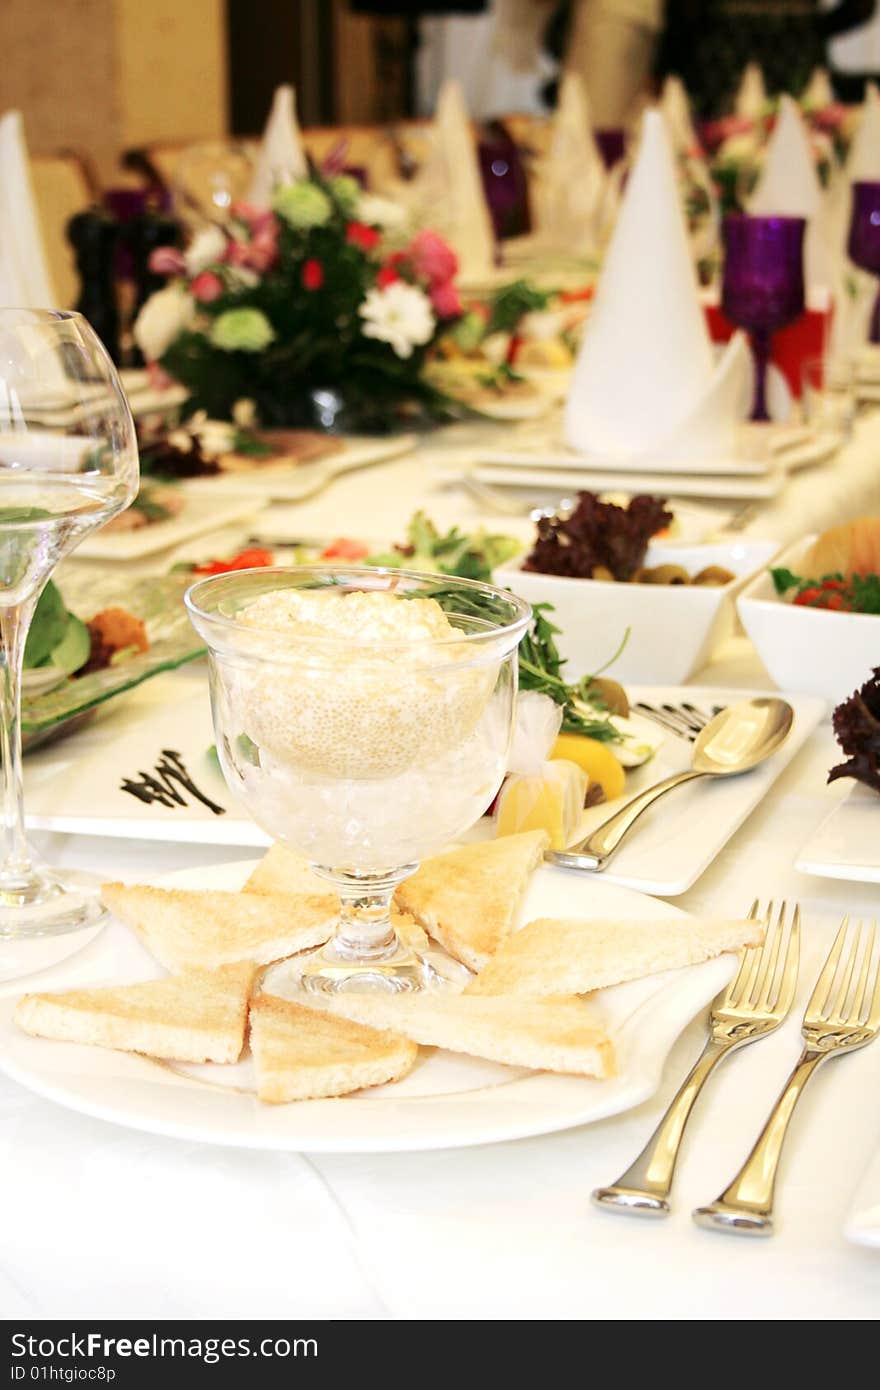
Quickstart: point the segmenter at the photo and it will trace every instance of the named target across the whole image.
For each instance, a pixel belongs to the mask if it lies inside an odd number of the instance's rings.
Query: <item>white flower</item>
[[[195,300],[178,284],[172,283],[152,295],[146,302],[138,315],[133,328],[134,340],[148,361],[158,361],[173,342],[192,322],[196,313]]]
[[[248,397],[241,397],[235,401],[232,411],[232,417],[235,424],[241,429],[253,429],[258,423],[258,419],[255,401]]]
[[[225,272],[230,289],[241,289],[252,288],[258,284],[260,277],[256,272],[247,267],[227,266]]]
[[[409,214],[406,208],[390,199],[363,192],[358,199],[355,214],[358,220],[368,225],[388,230],[399,230],[409,222]]]
[[[407,358],[412,355],[414,346],[429,343],[435,328],[435,320],[428,297],[420,288],[399,280],[382,289],[370,289],[358,311],[364,321],[363,336],[389,343],[398,357]]]
[[[209,418],[205,411],[198,411],[190,418],[185,427],[198,439],[202,453],[209,458],[219,457],[233,450],[235,439],[235,427],[228,422]]]
[[[211,265],[221,260],[226,252],[227,240],[223,232],[216,225],[208,225],[197,232],[184,254],[185,265],[188,276],[193,278]]]

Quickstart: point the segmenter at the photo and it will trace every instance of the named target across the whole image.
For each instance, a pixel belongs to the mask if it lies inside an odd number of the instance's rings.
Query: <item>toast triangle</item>
[[[335,929],[338,907],[326,894],[298,896],[188,890],[110,883],[102,886],[102,899],[111,912],[136,931],[152,954],[170,971],[194,967],[209,969],[244,959],[263,965],[324,943]]]
[[[30,1035],[142,1053],[153,1057],[194,1062],[234,1063],[240,1056],[256,967],[248,961],[209,971],[193,970],[171,977],[128,986],[25,995],[16,1005],[15,1022]]]
[[[746,946],[761,945],[764,935],[761,922],[753,920],[726,920],[682,918],[656,921],[600,921],[537,919],[510,937],[467,988],[468,995],[533,996],[586,993],[667,970],[699,963],[724,952],[736,952]]]
[[[519,905],[531,874],[541,861],[550,838],[539,829],[464,846],[425,861],[414,875],[399,886],[394,900],[454,957],[476,972],[483,968],[512,930]]]
[[[410,1071],[418,1053],[418,1046],[407,1039],[284,999],[261,993],[253,1002],[250,1012],[250,1043],[255,1065],[258,1097],[264,1102],[277,1103],[336,1096],[399,1079]]]

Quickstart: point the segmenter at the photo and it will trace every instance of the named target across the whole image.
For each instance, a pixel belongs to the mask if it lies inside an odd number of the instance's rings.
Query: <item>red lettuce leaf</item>
[[[559,576],[590,578],[595,567],[603,566],[619,581],[628,580],[643,563],[649,539],[674,520],[664,500],[643,494],[632,498],[627,507],[601,501],[594,493],[583,492],[578,495],[577,505],[568,517],[542,517],[537,524],[538,535],[533,549],[524,564],[525,569]]]
[[[848,759],[831,769],[828,778],[828,783],[841,778],[852,778],[880,793],[880,667],[875,667],[870,679],[855,693],[834,710],[832,720],[835,736]]]

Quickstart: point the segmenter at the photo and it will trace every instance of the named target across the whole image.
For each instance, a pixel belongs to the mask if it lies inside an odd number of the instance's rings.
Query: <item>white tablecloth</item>
[[[743,1242],[696,1230],[690,1208],[717,1195],[743,1157],[799,1050],[798,1016],[841,914],[880,916],[880,888],[804,877],[792,868],[798,850],[846,786],[825,787],[825,775],[836,754],[829,725],[818,730],[763,803],[680,905],[688,910],[731,915],[759,895],[800,900],[807,920],[797,1013],[777,1035],[735,1057],[716,1077],[699,1104],[681,1162],[671,1219],[645,1225],[596,1212],[589,1205],[590,1188],[613,1179],[632,1161],[701,1045],[701,1026],[691,1025],[672,1052],[658,1096],[627,1115],[567,1133],[483,1148],[407,1155],[304,1156],[252,1153],[155,1138],[66,1112],[0,1076],[0,1188],[6,1195],[0,1243],[0,1306],[6,1316],[235,1318],[319,1316],[361,1318],[869,1318],[880,1309],[880,1258],[847,1242],[840,1231],[856,1181],[880,1139],[880,1045],[828,1065],[811,1084],[793,1122],[778,1198],[779,1233],[770,1242]],[[471,524],[480,513],[459,494],[432,486],[430,461],[423,455],[351,476],[288,514],[299,535],[399,535],[414,506],[423,503],[438,520]],[[48,861],[121,877],[150,879],[166,871],[240,857],[224,848],[43,835],[34,838]],[[790,493],[804,529],[869,506],[880,489],[880,418],[863,422],[856,445],[829,468],[797,478]],[[716,684],[763,685],[768,680],[742,639],[700,677]]]

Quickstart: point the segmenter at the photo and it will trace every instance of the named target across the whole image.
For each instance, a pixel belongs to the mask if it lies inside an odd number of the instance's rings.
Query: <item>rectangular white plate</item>
[[[218,495],[202,494],[197,498],[187,495],[184,507],[178,516],[133,530],[116,532],[98,529],[78,546],[77,555],[82,558],[102,560],[134,560],[155,554],[199,536],[258,514],[269,499],[256,497],[253,492],[235,493],[225,490]]]
[[[847,796],[827,815],[800,852],[795,866],[799,871],[813,875],[859,882],[880,883],[880,795],[869,788],[853,782]]]
[[[536,466],[576,472],[589,471],[600,471],[629,476],[634,473],[647,475],[692,474],[699,477],[732,475],[763,477],[773,468],[773,459],[747,456],[692,460],[663,458],[616,458],[605,455],[582,455],[566,449],[530,450],[510,450],[498,449],[481,452],[478,459],[481,464],[530,469]]]
[[[26,759],[25,780],[27,818],[30,828],[82,834],[248,846],[267,844],[269,838],[234,801],[217,767],[206,753],[214,741],[205,668],[201,663],[156,679],[67,741],[37,751]],[[722,782],[701,781],[674,791],[643,817],[601,878],[663,897],[686,892],[757,805],[824,715],[825,702],[811,697],[784,694],[795,710],[795,727],[786,744],[768,763],[748,774]],[[225,811],[217,816],[190,794],[183,805],[145,804],[121,788],[122,779],[152,772],[166,749],[180,753],[198,788]],[[686,700],[705,710],[743,698],[750,692],[693,687],[630,686],[630,699],[656,704]],[[627,775],[627,797],[689,765],[691,745],[669,733],[654,760]],[[583,834],[606,818],[616,806],[612,802],[584,814]]]
[[[188,491],[201,498],[208,495],[230,492],[245,494],[264,500],[298,500],[315,492],[341,474],[398,458],[411,451],[416,443],[416,435],[407,434],[383,437],[351,436],[344,439],[344,448],[341,452],[299,465],[284,463],[256,466],[252,470],[187,480],[184,485]]]
[[[725,474],[712,476],[682,473],[623,473],[600,470],[545,467],[537,463],[532,455],[529,468],[522,465],[480,463],[471,470],[473,476],[483,483],[525,487],[537,485],[566,490],[618,491],[623,485],[631,492],[645,491],[663,495],[752,500],[765,500],[777,496],[785,484],[786,474],[781,467],[759,476]]]

